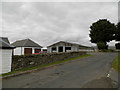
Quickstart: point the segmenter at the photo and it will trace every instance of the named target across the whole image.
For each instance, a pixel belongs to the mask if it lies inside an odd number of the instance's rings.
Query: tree
[[[116,41],[120,41],[120,22],[118,22],[118,24],[116,26],[117,28],[115,32],[115,39]]]
[[[118,24],[116,26],[117,28],[115,32],[115,39],[116,41],[120,41],[120,22],[118,22]],[[116,49],[120,49],[120,43],[116,43],[116,45],[115,43]]]
[[[116,49],[120,49],[120,43],[116,43],[116,45],[115,43]]]
[[[106,49],[109,47],[103,42],[98,42],[97,45],[99,50]]]
[[[99,19],[97,22],[93,23],[90,27],[91,31],[90,29],[90,34],[89,35],[91,39],[90,41],[93,43],[96,43],[101,42],[105,44],[107,48],[107,42],[109,42],[113,40],[114,38],[115,31],[116,29],[115,25],[106,19]]]

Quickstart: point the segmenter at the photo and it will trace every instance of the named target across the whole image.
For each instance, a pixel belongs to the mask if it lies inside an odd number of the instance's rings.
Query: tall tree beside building
[[[100,43],[104,43],[102,45],[104,48],[101,49],[107,49],[107,42],[109,42],[113,40],[114,38],[115,31],[116,29],[116,25],[115,27],[114,23],[112,23],[106,19],[99,19],[97,22],[93,23],[90,27],[90,34],[89,35],[91,39],[90,41],[93,43],[97,43],[96,44],[100,42]],[[106,46],[103,46],[104,45]]]
[[[120,22],[117,22],[119,23],[115,26],[117,27],[115,35],[115,40],[119,42],[117,43],[116,43],[115,47],[116,45],[116,49],[120,49]]]

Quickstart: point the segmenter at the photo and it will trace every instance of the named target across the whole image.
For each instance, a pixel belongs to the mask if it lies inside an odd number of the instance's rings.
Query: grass
[[[17,71],[13,71],[8,73],[2,74],[0,76],[5,76],[13,74],[22,72],[36,69],[39,69],[50,66],[63,63],[65,62],[74,60],[86,57],[91,56],[93,55],[90,54],[85,54],[87,55],[82,55],[74,58],[66,59],[62,61],[57,61],[52,63],[46,64],[41,65],[27,68],[23,68],[23,69]]]
[[[113,66],[113,67],[116,71],[120,72],[120,52],[117,57],[115,59],[112,66]]]

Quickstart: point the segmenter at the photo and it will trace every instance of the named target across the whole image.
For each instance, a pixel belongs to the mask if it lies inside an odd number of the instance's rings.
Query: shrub
[[[98,42],[97,45],[98,49],[101,50],[108,49],[108,45],[107,45],[103,42]]]

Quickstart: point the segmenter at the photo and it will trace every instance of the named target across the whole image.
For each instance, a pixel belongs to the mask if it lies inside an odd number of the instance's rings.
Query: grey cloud
[[[44,46],[50,45],[51,44],[60,40],[71,41],[69,42],[74,42],[86,45],[94,45],[89,42],[90,39],[88,33],[89,35],[89,28],[91,24],[101,18],[106,18],[110,20],[112,22],[117,22],[117,3],[98,3],[91,2],[93,3],[71,2],[73,3],[67,2],[56,2],[58,3],[52,2],[27,2],[18,3],[20,2],[15,3],[9,2],[11,3],[3,3],[3,11],[2,9],[3,17],[3,36],[5,36],[9,37],[12,42],[18,39],[30,38],[34,40]]]

